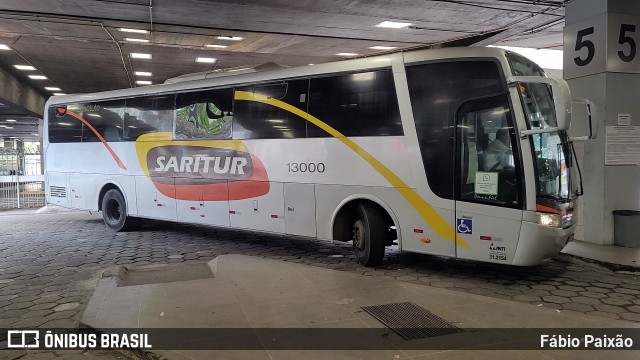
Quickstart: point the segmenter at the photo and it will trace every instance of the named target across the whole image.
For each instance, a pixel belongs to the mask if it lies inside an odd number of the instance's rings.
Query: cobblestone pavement
[[[243,254],[297,262],[332,269],[357,272],[369,276],[380,276],[437,287],[528,303],[563,310],[570,310],[615,319],[623,319],[640,322],[640,275],[622,274],[564,261],[553,260],[537,267],[525,268],[461,261],[454,261],[432,256],[407,254],[390,251],[381,266],[374,269],[362,267],[356,263],[350,244],[311,240],[162,222],[152,222],[137,232],[115,233],[106,229],[99,214],[70,212],[56,214],[6,215],[0,216],[0,328],[28,328],[37,327],[60,328],[77,326],[81,312],[103,271],[111,266],[123,264],[142,265],[163,263],[206,262],[221,254]]]

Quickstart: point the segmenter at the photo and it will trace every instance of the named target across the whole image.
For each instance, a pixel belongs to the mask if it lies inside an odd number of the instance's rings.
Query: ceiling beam
[[[31,87],[23,83],[13,75],[0,67],[0,102],[6,105],[11,105],[18,106],[34,116],[41,117],[43,116],[46,99],[43,95]]]

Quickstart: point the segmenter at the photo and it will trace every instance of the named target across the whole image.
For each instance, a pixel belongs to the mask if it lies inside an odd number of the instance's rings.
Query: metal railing
[[[44,206],[46,202],[44,188],[44,177],[42,171],[42,157],[40,153],[24,153],[17,150],[0,148],[0,209],[27,208]]]

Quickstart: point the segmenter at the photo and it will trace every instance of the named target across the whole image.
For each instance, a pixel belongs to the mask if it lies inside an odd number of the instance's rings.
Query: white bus
[[[557,254],[572,237],[575,227],[574,206],[577,195],[571,146],[567,136],[571,109],[569,89],[564,81],[549,79],[537,65],[519,55],[494,48],[454,48],[399,53],[317,65],[273,70],[211,74],[167,84],[89,94],[54,96],[46,104],[44,139],[47,201],[53,205],[102,212],[106,226],[116,231],[132,230],[142,218],[184,222],[340,241],[352,241],[359,263],[372,267],[382,262],[386,246],[397,245],[401,251],[516,265],[533,265]]]

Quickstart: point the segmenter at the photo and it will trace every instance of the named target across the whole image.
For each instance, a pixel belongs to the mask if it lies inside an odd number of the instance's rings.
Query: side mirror
[[[562,130],[568,130],[571,124],[572,108],[572,100],[570,90],[567,82],[562,79],[549,79],[550,81],[551,89],[553,94],[553,98],[557,123],[557,127]]]
[[[550,129],[538,130],[528,130],[522,131],[523,135],[537,133],[562,130],[566,130],[570,127],[572,110],[571,95],[569,87],[566,81],[562,79],[557,79],[535,76],[516,76],[507,78],[508,84],[513,85],[520,83],[527,84],[546,84],[552,94],[556,119],[556,126]]]
[[[594,139],[597,137],[598,127],[596,120],[598,117],[598,108],[592,101],[585,99],[572,99],[573,113],[576,118],[580,120],[578,123],[574,123],[574,125],[580,124],[577,128],[571,128],[569,132],[571,140],[585,140]],[[584,126],[582,126],[583,122],[582,119],[585,119]]]

